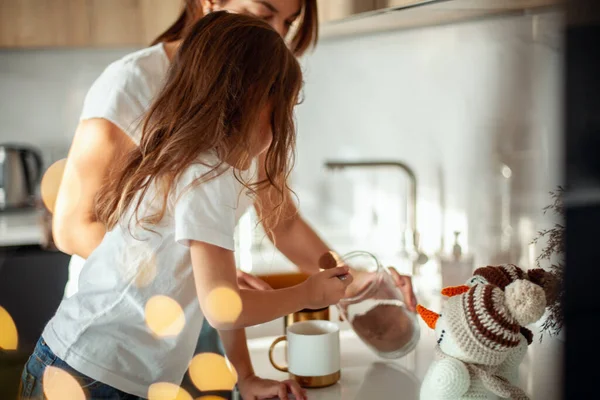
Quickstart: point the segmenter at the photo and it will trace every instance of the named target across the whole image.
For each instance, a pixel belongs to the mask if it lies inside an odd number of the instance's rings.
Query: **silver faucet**
[[[371,168],[392,167],[399,168],[407,174],[410,182],[410,189],[408,205],[408,222],[409,228],[412,234],[414,252],[417,254],[416,263],[420,265],[424,264],[428,261],[428,257],[420,250],[419,239],[419,234],[417,228],[417,179],[413,169],[403,162],[397,161],[326,161],[324,166],[330,170],[354,168]]]

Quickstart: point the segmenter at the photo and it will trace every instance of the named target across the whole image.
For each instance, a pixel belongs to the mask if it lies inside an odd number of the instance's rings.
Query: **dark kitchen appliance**
[[[0,147],[0,210],[27,208],[34,207],[36,191],[41,179],[43,171],[43,164],[42,157],[39,150],[29,146],[12,144],[2,144]]]

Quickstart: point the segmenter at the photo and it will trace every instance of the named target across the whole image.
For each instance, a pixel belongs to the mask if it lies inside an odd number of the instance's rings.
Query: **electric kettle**
[[[0,210],[34,207],[35,203],[35,195],[43,173],[43,162],[40,152],[34,148],[28,146],[11,144],[0,144]]]

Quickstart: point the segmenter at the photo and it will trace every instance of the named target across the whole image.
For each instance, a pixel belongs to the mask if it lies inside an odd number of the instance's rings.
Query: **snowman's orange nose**
[[[417,311],[418,313],[424,321],[431,329],[435,329],[436,324],[440,316],[440,315],[420,305],[417,305]]]
[[[469,291],[470,287],[466,285],[461,285],[459,286],[455,286],[447,287],[442,289],[441,294],[448,297],[452,297],[466,292]]]

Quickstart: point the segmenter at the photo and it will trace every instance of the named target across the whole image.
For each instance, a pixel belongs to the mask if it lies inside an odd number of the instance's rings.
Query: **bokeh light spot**
[[[18,346],[18,332],[15,324],[11,316],[6,309],[0,306],[0,349],[7,350],[16,350]]]
[[[226,287],[220,287],[211,291],[207,297],[205,311],[211,318],[211,320],[217,321],[223,323],[232,323],[237,320],[242,311],[242,302],[238,293],[233,289]]]
[[[237,374],[233,366],[223,356],[212,353],[202,353],[196,355],[192,360],[188,372],[190,377],[195,386],[201,391],[229,391],[233,389],[237,381]]]
[[[171,383],[162,382],[158,383],[155,383],[150,386],[148,392],[148,400],[193,400],[192,396],[185,390],[177,385]]]
[[[138,288],[146,287],[151,284],[156,277],[157,273],[157,265],[156,260],[155,253],[149,250],[145,255],[145,256],[140,262],[137,268],[137,273],[135,278],[134,283]]]
[[[54,213],[56,204],[57,197],[64,173],[67,162],[67,159],[61,159],[50,166],[46,171],[42,179],[40,186],[40,191],[43,203],[50,213]],[[76,207],[81,196],[81,183],[78,178],[70,183],[68,196],[64,197],[69,199],[67,204],[62,204],[60,205],[66,209],[62,211],[67,213]]]
[[[197,400],[225,400],[224,398],[217,396],[204,396],[196,399]]]
[[[157,276],[158,268],[156,257],[156,253],[151,246],[149,241],[143,240],[134,240],[127,243],[127,251],[121,253],[120,259],[118,262],[118,270],[123,281],[128,282],[132,280],[134,285],[139,288],[143,288],[149,286]]]
[[[150,330],[158,337],[170,337],[177,336],[183,328],[185,324],[185,316],[181,307],[176,301],[166,296],[158,295],[149,299],[145,307],[145,315],[146,323]]]
[[[65,371],[59,368],[49,366],[45,368],[43,375],[43,390],[45,395],[48,400],[63,400],[67,399],[72,400],[85,400],[86,398],[83,390],[75,378]]]

